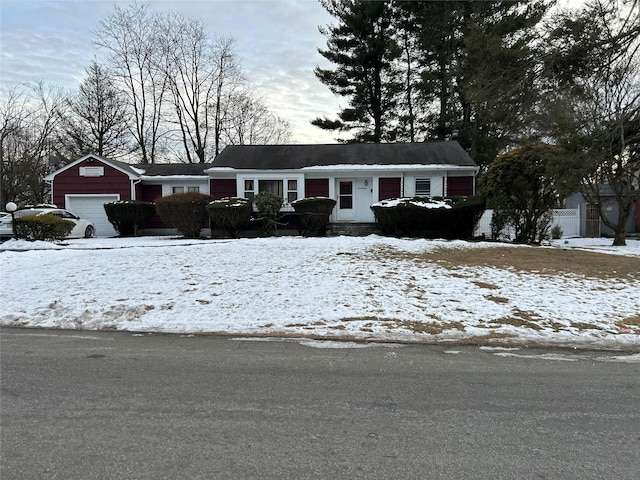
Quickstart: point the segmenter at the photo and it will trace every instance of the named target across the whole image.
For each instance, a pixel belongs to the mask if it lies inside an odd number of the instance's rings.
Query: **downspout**
[[[130,195],[132,200],[137,200],[136,189],[135,187],[141,182],[141,179],[136,179],[138,180],[132,180],[131,185],[131,195]]]

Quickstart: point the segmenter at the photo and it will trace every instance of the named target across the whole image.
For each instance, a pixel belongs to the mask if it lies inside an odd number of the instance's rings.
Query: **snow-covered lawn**
[[[518,344],[523,343],[640,350],[640,240],[630,240],[627,247],[611,247],[610,239],[566,239],[544,248],[583,249],[624,256],[638,266],[636,274],[610,278],[589,278],[574,274],[550,274],[491,267],[445,268],[440,262],[418,261],[413,256],[443,249],[461,249],[471,257],[475,248],[504,248],[505,244],[396,239],[372,235],[367,237],[307,238],[285,237],[227,240],[189,240],[160,237],[79,239],[58,244],[10,240],[0,245],[1,288],[0,293],[0,325],[93,330],[105,329],[143,332],[216,333],[408,342],[469,341],[492,344]],[[518,250],[533,247],[509,246]]]

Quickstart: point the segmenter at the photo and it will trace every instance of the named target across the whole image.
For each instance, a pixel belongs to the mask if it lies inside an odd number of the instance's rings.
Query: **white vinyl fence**
[[[554,226],[559,226],[562,231],[562,237],[580,236],[580,208],[574,209],[556,209],[552,210],[553,215],[549,233]],[[488,238],[491,238],[491,221],[493,214],[493,209],[486,209],[474,232],[475,237],[483,235]],[[514,236],[513,229],[509,229],[503,233],[513,239]]]

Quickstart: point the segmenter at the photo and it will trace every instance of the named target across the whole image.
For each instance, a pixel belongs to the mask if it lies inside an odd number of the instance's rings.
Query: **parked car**
[[[90,238],[94,236],[96,232],[94,224],[90,221],[79,217],[68,210],[56,208],[53,206],[37,206],[33,207],[29,207],[18,210],[14,213],[15,218],[30,215],[36,215],[53,214],[63,219],[72,221],[75,225],[71,231],[67,238]],[[5,239],[13,237],[12,216],[9,214],[0,217],[0,238]]]

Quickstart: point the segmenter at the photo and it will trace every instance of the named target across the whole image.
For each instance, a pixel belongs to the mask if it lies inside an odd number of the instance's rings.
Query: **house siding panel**
[[[383,200],[391,198],[397,198],[401,197],[401,178],[397,177],[391,178],[379,178],[379,200]]]
[[[305,179],[305,197],[329,197],[329,179]]]
[[[65,195],[70,194],[119,194],[121,200],[131,200],[131,182],[126,174],[108,165],[92,161],[84,161],[75,166],[56,175],[54,182],[53,193],[53,203],[59,206],[65,206]],[[85,167],[94,167],[97,166],[104,166],[104,175],[97,177],[88,177],[80,176],[80,168]]]
[[[466,177],[447,177],[447,196],[471,196],[474,194],[473,189],[473,176],[468,176]]]
[[[233,179],[210,179],[210,194],[214,199],[218,199],[226,197],[237,197],[236,180],[234,177]]]
[[[151,202],[155,202],[156,198],[162,197],[162,185],[154,185],[138,184],[138,200],[143,201]],[[145,228],[170,228],[164,224],[158,214],[154,212],[154,214],[147,224],[146,223]]]

